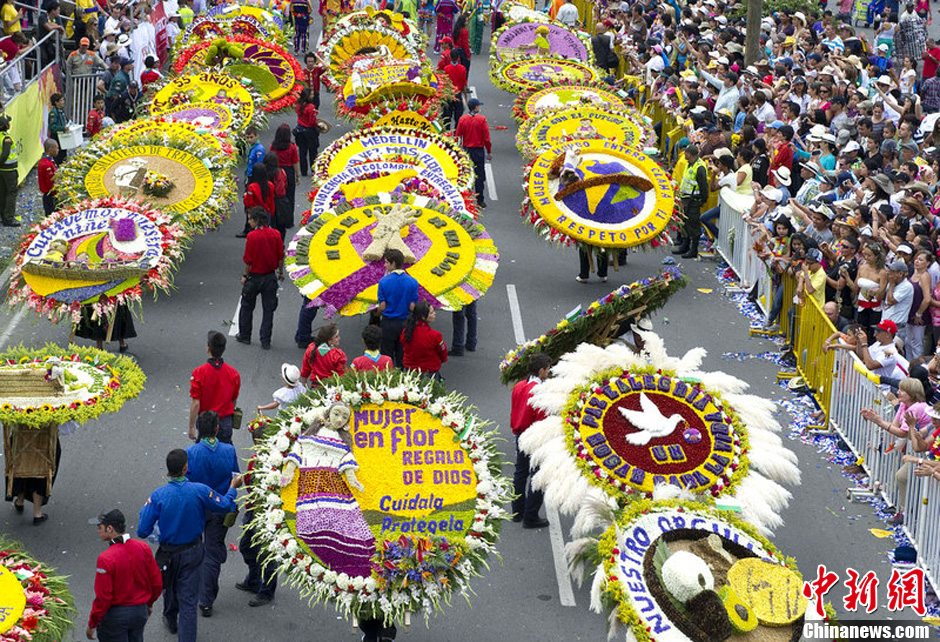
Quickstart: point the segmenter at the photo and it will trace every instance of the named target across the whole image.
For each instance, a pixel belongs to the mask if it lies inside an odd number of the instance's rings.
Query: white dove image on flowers
[[[662,413],[656,404],[649,399],[642,391],[640,397],[641,411],[629,410],[622,407],[618,409],[625,419],[639,430],[626,436],[625,439],[632,445],[641,446],[649,443],[653,439],[669,436],[684,419],[680,414],[674,414],[667,418]]]

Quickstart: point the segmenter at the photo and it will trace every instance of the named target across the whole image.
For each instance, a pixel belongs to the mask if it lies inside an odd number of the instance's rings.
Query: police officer
[[[688,163],[688,167],[682,177],[679,188],[679,194],[685,219],[681,243],[671,253],[676,254],[681,254],[683,258],[689,259],[697,257],[701,233],[701,207],[706,201],[708,194],[708,182],[706,165],[700,154],[699,147],[693,144],[685,148],[685,156]]]
[[[214,412],[209,411],[200,414],[197,419],[198,442],[187,449],[188,466],[186,476],[189,481],[206,485],[221,496],[228,492],[233,476],[239,472],[239,468],[235,448],[230,444],[218,440],[219,425],[218,415]],[[219,588],[218,582],[221,566],[227,558],[225,539],[228,528],[226,520],[228,516],[218,513],[211,513],[206,517],[204,536],[205,553],[202,564],[198,606],[203,616],[210,617]]]
[[[163,574],[164,596],[164,622],[172,634],[179,634],[179,642],[195,642],[197,630],[196,610],[201,568],[204,552],[202,537],[208,513],[235,513],[236,489],[242,485],[241,475],[233,477],[228,491],[223,496],[206,485],[188,481],[186,477],[188,457],[184,450],[174,449],[167,455],[166,464],[169,482],[154,491],[140,513],[137,534],[139,538],[147,538],[158,523],[160,544],[155,556]]]
[[[17,227],[21,225],[15,218],[16,201],[18,186],[18,158],[16,141],[10,136],[9,131],[11,124],[11,118],[7,115],[0,115],[0,219],[5,227]]]

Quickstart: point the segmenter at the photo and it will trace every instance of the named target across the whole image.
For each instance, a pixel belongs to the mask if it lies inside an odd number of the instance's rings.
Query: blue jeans
[[[702,224],[713,238],[717,238],[718,234],[718,228],[714,221],[718,220],[720,213],[720,207],[715,207],[702,214],[700,219]]]
[[[176,622],[178,626],[178,642],[195,642],[197,635],[197,618],[196,613],[204,549],[201,539],[196,545],[166,556],[158,548],[157,555],[158,563],[161,563],[164,589],[164,601],[163,614],[171,623]]]
[[[239,548],[249,572],[242,583],[256,592],[259,597],[273,598],[277,584],[277,575],[273,566],[269,566],[266,572],[262,572],[262,565],[259,559],[261,550],[258,544],[251,541],[255,534],[253,530],[247,527],[243,529],[241,538],[239,542]],[[242,523],[246,525],[252,520],[251,512],[246,512]]]
[[[201,582],[199,596],[199,605],[211,607],[214,603],[219,591],[219,576],[221,568],[227,557],[225,538],[228,528],[223,525],[225,515],[214,513],[207,517],[204,533],[204,555],[201,567]]]
[[[111,606],[96,629],[98,642],[144,642],[143,633],[148,617],[148,608],[146,604],[131,606]]]
[[[485,169],[485,163],[486,151],[482,146],[478,148],[464,148],[468,153],[473,164],[475,176],[474,188],[477,196],[477,201],[480,205],[484,203]]]
[[[312,340],[312,326],[318,312],[318,307],[310,305],[312,301],[304,296],[299,312],[297,326],[294,339],[298,345],[304,345],[309,344]]]
[[[772,300],[772,304],[767,321],[768,325],[773,325],[777,320],[781,312],[783,303],[783,285],[781,283],[775,285],[773,289]]]
[[[453,312],[453,339],[451,347],[454,352],[462,352],[465,348],[470,351],[475,351],[477,343],[477,302],[475,301],[466,305],[460,310]]]

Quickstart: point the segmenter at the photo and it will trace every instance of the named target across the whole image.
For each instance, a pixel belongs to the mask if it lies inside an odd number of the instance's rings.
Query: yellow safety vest
[[[18,164],[17,142],[12,137],[7,134],[3,134],[3,141],[0,141],[0,144],[8,138],[10,141],[10,152],[3,166],[3,169],[15,169]]]
[[[696,162],[687,168],[683,175],[679,188],[679,192],[680,198],[689,198],[695,196],[700,196],[704,198],[707,194],[703,195],[699,193],[698,181],[696,179],[697,172],[700,167],[705,168],[705,163],[700,157]]]

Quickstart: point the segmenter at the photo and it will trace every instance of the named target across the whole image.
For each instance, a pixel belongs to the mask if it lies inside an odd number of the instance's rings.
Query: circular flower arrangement
[[[338,310],[344,316],[364,314],[377,304],[377,284],[385,272],[383,255],[386,248],[399,249],[405,255],[406,271],[418,281],[422,298],[434,306],[449,310],[457,310],[479,298],[492,284],[498,264],[498,250],[483,227],[468,217],[457,213],[441,202],[421,196],[383,193],[338,205],[305,225],[290,242],[285,260],[287,272],[303,295],[326,309],[328,316]]]
[[[315,219],[341,203],[380,193],[397,191],[431,198],[442,201],[458,213],[462,213],[477,218],[476,194],[468,190],[461,191],[444,175],[407,162],[376,161],[361,163],[342,170],[330,176],[327,181],[314,183],[314,188],[309,194],[312,208],[305,213],[302,221],[304,225],[311,219]]]
[[[518,2],[507,1],[500,5],[500,9],[508,23],[512,24],[529,21],[530,22],[539,22],[547,24],[560,24],[551,20],[547,14],[534,10],[534,8]]]
[[[233,1],[219,3],[208,10],[207,16],[220,21],[235,20],[245,17],[253,18],[261,23],[268,31],[285,33],[285,24],[279,13],[270,11],[257,6],[243,5]]]
[[[208,128],[223,131],[243,131],[248,124],[240,120],[239,114],[230,107],[216,102],[198,101],[191,103],[175,105],[161,110],[159,115],[150,116],[181,122],[187,122],[201,128]]]
[[[267,112],[276,112],[290,107],[295,103],[302,89],[300,82],[303,75],[303,71],[296,59],[286,50],[277,44],[250,36],[239,34],[225,36],[227,42],[237,43],[242,46],[243,54],[239,59],[227,62],[223,69],[225,73],[247,82],[263,96],[265,102],[262,109]],[[212,41],[206,40],[191,45],[179,53],[173,64],[174,71],[179,74],[198,70],[206,65],[205,53],[213,46]]]
[[[545,111],[523,122],[516,135],[517,146],[524,157],[530,160],[562,143],[578,140],[606,140],[628,147],[640,149],[655,143],[655,132],[635,110],[618,109],[610,106],[603,107],[581,105]]]
[[[772,640],[783,642],[800,639],[804,620],[820,619],[802,595],[803,581],[794,560],[781,553],[770,541],[727,511],[717,511],[699,504],[678,501],[638,502],[625,509],[594,546],[588,546],[583,557],[602,560],[594,570],[593,610],[610,613],[611,639],[630,639],[640,642],[712,642],[725,639]]]
[[[410,42],[418,51],[425,51],[428,43],[426,34],[418,27],[413,19],[406,19],[402,14],[389,10],[375,11],[370,6],[362,11],[355,11],[343,15],[327,28],[324,39],[328,40],[336,31],[343,28],[369,26],[377,24],[381,26],[389,27],[397,31]]]
[[[60,425],[70,421],[82,424],[106,413],[116,412],[130,399],[137,397],[143,388],[146,378],[139,366],[130,358],[91,348],[71,346],[64,349],[51,343],[37,349],[15,347],[0,354],[0,423],[36,428],[51,425]]]
[[[500,364],[502,383],[508,383],[528,378],[530,358],[537,353],[545,353],[555,361],[584,342],[603,347],[627,332],[638,316],[648,316],[665,305],[669,298],[679,290],[687,285],[687,279],[678,268],[664,268],[661,274],[625,285],[593,302],[585,309],[579,307],[546,333],[515,348],[506,354]]]
[[[140,198],[171,215],[188,231],[203,231],[214,228],[228,216],[231,204],[235,199],[235,186],[231,166],[235,154],[215,150],[202,141],[201,137],[184,136],[175,131],[172,123],[166,123],[153,132],[145,132],[118,140],[112,137],[96,141],[72,153],[57,175],[57,190],[63,202],[72,203],[88,197],[97,198],[116,196]],[[167,189],[151,190],[154,178],[160,178]]]
[[[552,86],[528,89],[520,93],[514,102],[512,109],[513,118],[520,123],[549,109],[556,109],[564,107],[589,106],[605,109],[608,107],[625,110],[631,107],[631,102],[625,93],[612,86],[600,81],[592,82],[565,82],[553,83]]]
[[[55,642],[65,639],[72,626],[72,619],[77,613],[72,595],[69,591],[66,577],[59,574],[27,553],[21,543],[0,535],[0,606],[4,607],[0,621],[0,642]]]
[[[365,55],[383,59],[424,60],[423,49],[418,47],[398,30],[374,23],[369,24],[349,24],[338,27],[329,38],[322,43],[318,51],[320,58],[326,62],[326,68],[322,77],[323,81],[330,90],[339,91],[347,80],[346,62],[352,58]]]
[[[550,386],[536,386],[532,404],[554,414],[530,427],[520,438],[519,445],[542,468],[532,482],[545,490],[546,500],[565,513],[576,513],[590,497],[600,494],[623,504],[636,497],[652,496],[655,488],[687,493],[704,501],[733,498],[748,521],[767,531],[782,524],[779,513],[787,504],[791,495],[779,483],[798,484],[800,477],[795,455],[781,444],[772,402],[740,392],[748,385],[728,375],[698,370],[705,350],[693,350],[680,359],[667,356],[661,338],[650,332],[640,332],[645,342],[641,355],[619,342],[603,348],[584,343],[560,359]]]
[[[178,138],[185,138],[198,139],[214,150],[216,154],[223,162],[227,161],[229,166],[233,166],[237,160],[237,149],[232,143],[227,132],[213,127],[200,125],[188,120],[178,120],[174,117],[161,116],[131,121],[123,125],[119,125],[109,130],[108,135],[127,143],[132,142],[143,135],[149,137],[169,134]]]
[[[139,203],[118,198],[83,201],[73,208],[58,210],[30,228],[23,237],[13,262],[8,299],[13,304],[24,302],[37,313],[55,322],[65,318],[78,323],[83,305],[92,305],[96,316],[111,316],[118,305],[140,303],[143,288],[167,291],[171,284],[171,271],[182,256],[183,231],[167,214],[147,208]]]
[[[341,613],[398,622],[408,613],[422,613],[427,618],[457,594],[469,595],[471,578],[480,574],[488,555],[495,552],[499,523],[508,517],[502,506],[510,499],[511,483],[503,474],[494,434],[457,393],[442,394],[431,382],[408,372],[353,373],[327,382],[298,401],[264,429],[266,437],[257,448],[247,501],[265,509],[254,511],[253,525],[267,565],[287,576],[311,602],[332,602]],[[340,502],[344,510],[329,507]]]
[[[527,168],[525,188],[528,196],[523,202],[521,214],[547,240],[562,244],[578,243],[585,246],[617,249],[669,241],[665,232],[673,219],[675,202],[671,178],[655,161],[633,148],[601,140],[580,140],[561,144],[539,155]]]
[[[229,108],[234,114],[233,125],[243,129],[249,125],[256,125],[260,132],[264,127],[264,119],[255,109],[256,101],[260,104],[260,98],[256,97],[249,88],[244,86],[238,79],[224,72],[203,72],[177,76],[165,81],[155,88],[150,105],[152,115],[161,115],[177,107],[206,102],[219,104]]]
[[[461,190],[472,190],[474,173],[469,156],[453,139],[433,132],[394,127],[378,128],[374,127],[367,130],[350,132],[339,138],[324,149],[317,158],[314,168],[315,181],[324,182],[340,171],[363,163],[374,162],[407,163],[441,175],[452,182]]]
[[[492,35],[494,55],[491,59],[491,64],[528,57],[548,55],[593,64],[593,50],[590,43],[590,36],[586,33],[569,29],[562,25],[547,23],[547,16],[541,14],[538,18],[526,17],[521,20],[508,22]]]
[[[199,42],[238,34],[258,38],[284,46],[287,42],[281,29],[271,28],[255,17],[246,15],[237,15],[230,18],[202,16],[197,17],[176,40],[173,44],[174,48],[173,58],[181,51],[192,44]]]
[[[490,77],[494,85],[507,92],[518,93],[530,89],[556,85],[560,82],[589,82],[598,80],[598,74],[594,68],[585,63],[565,59],[542,56],[509,61],[502,64],[490,66]]]
[[[439,133],[443,133],[443,128],[439,121],[441,113],[441,105],[409,98],[395,100],[383,100],[373,104],[359,122],[363,128],[380,127],[411,128]],[[449,79],[440,79],[444,83],[449,83]]]
[[[378,59],[360,55],[347,61],[345,71],[347,79],[339,93],[336,108],[338,116],[351,119],[365,119],[376,105],[383,104],[385,112],[397,109],[415,111],[422,114],[430,113],[434,115],[439,113],[442,102],[451,100],[454,95],[453,86],[446,74],[439,74],[431,71],[429,66],[415,61]]]

